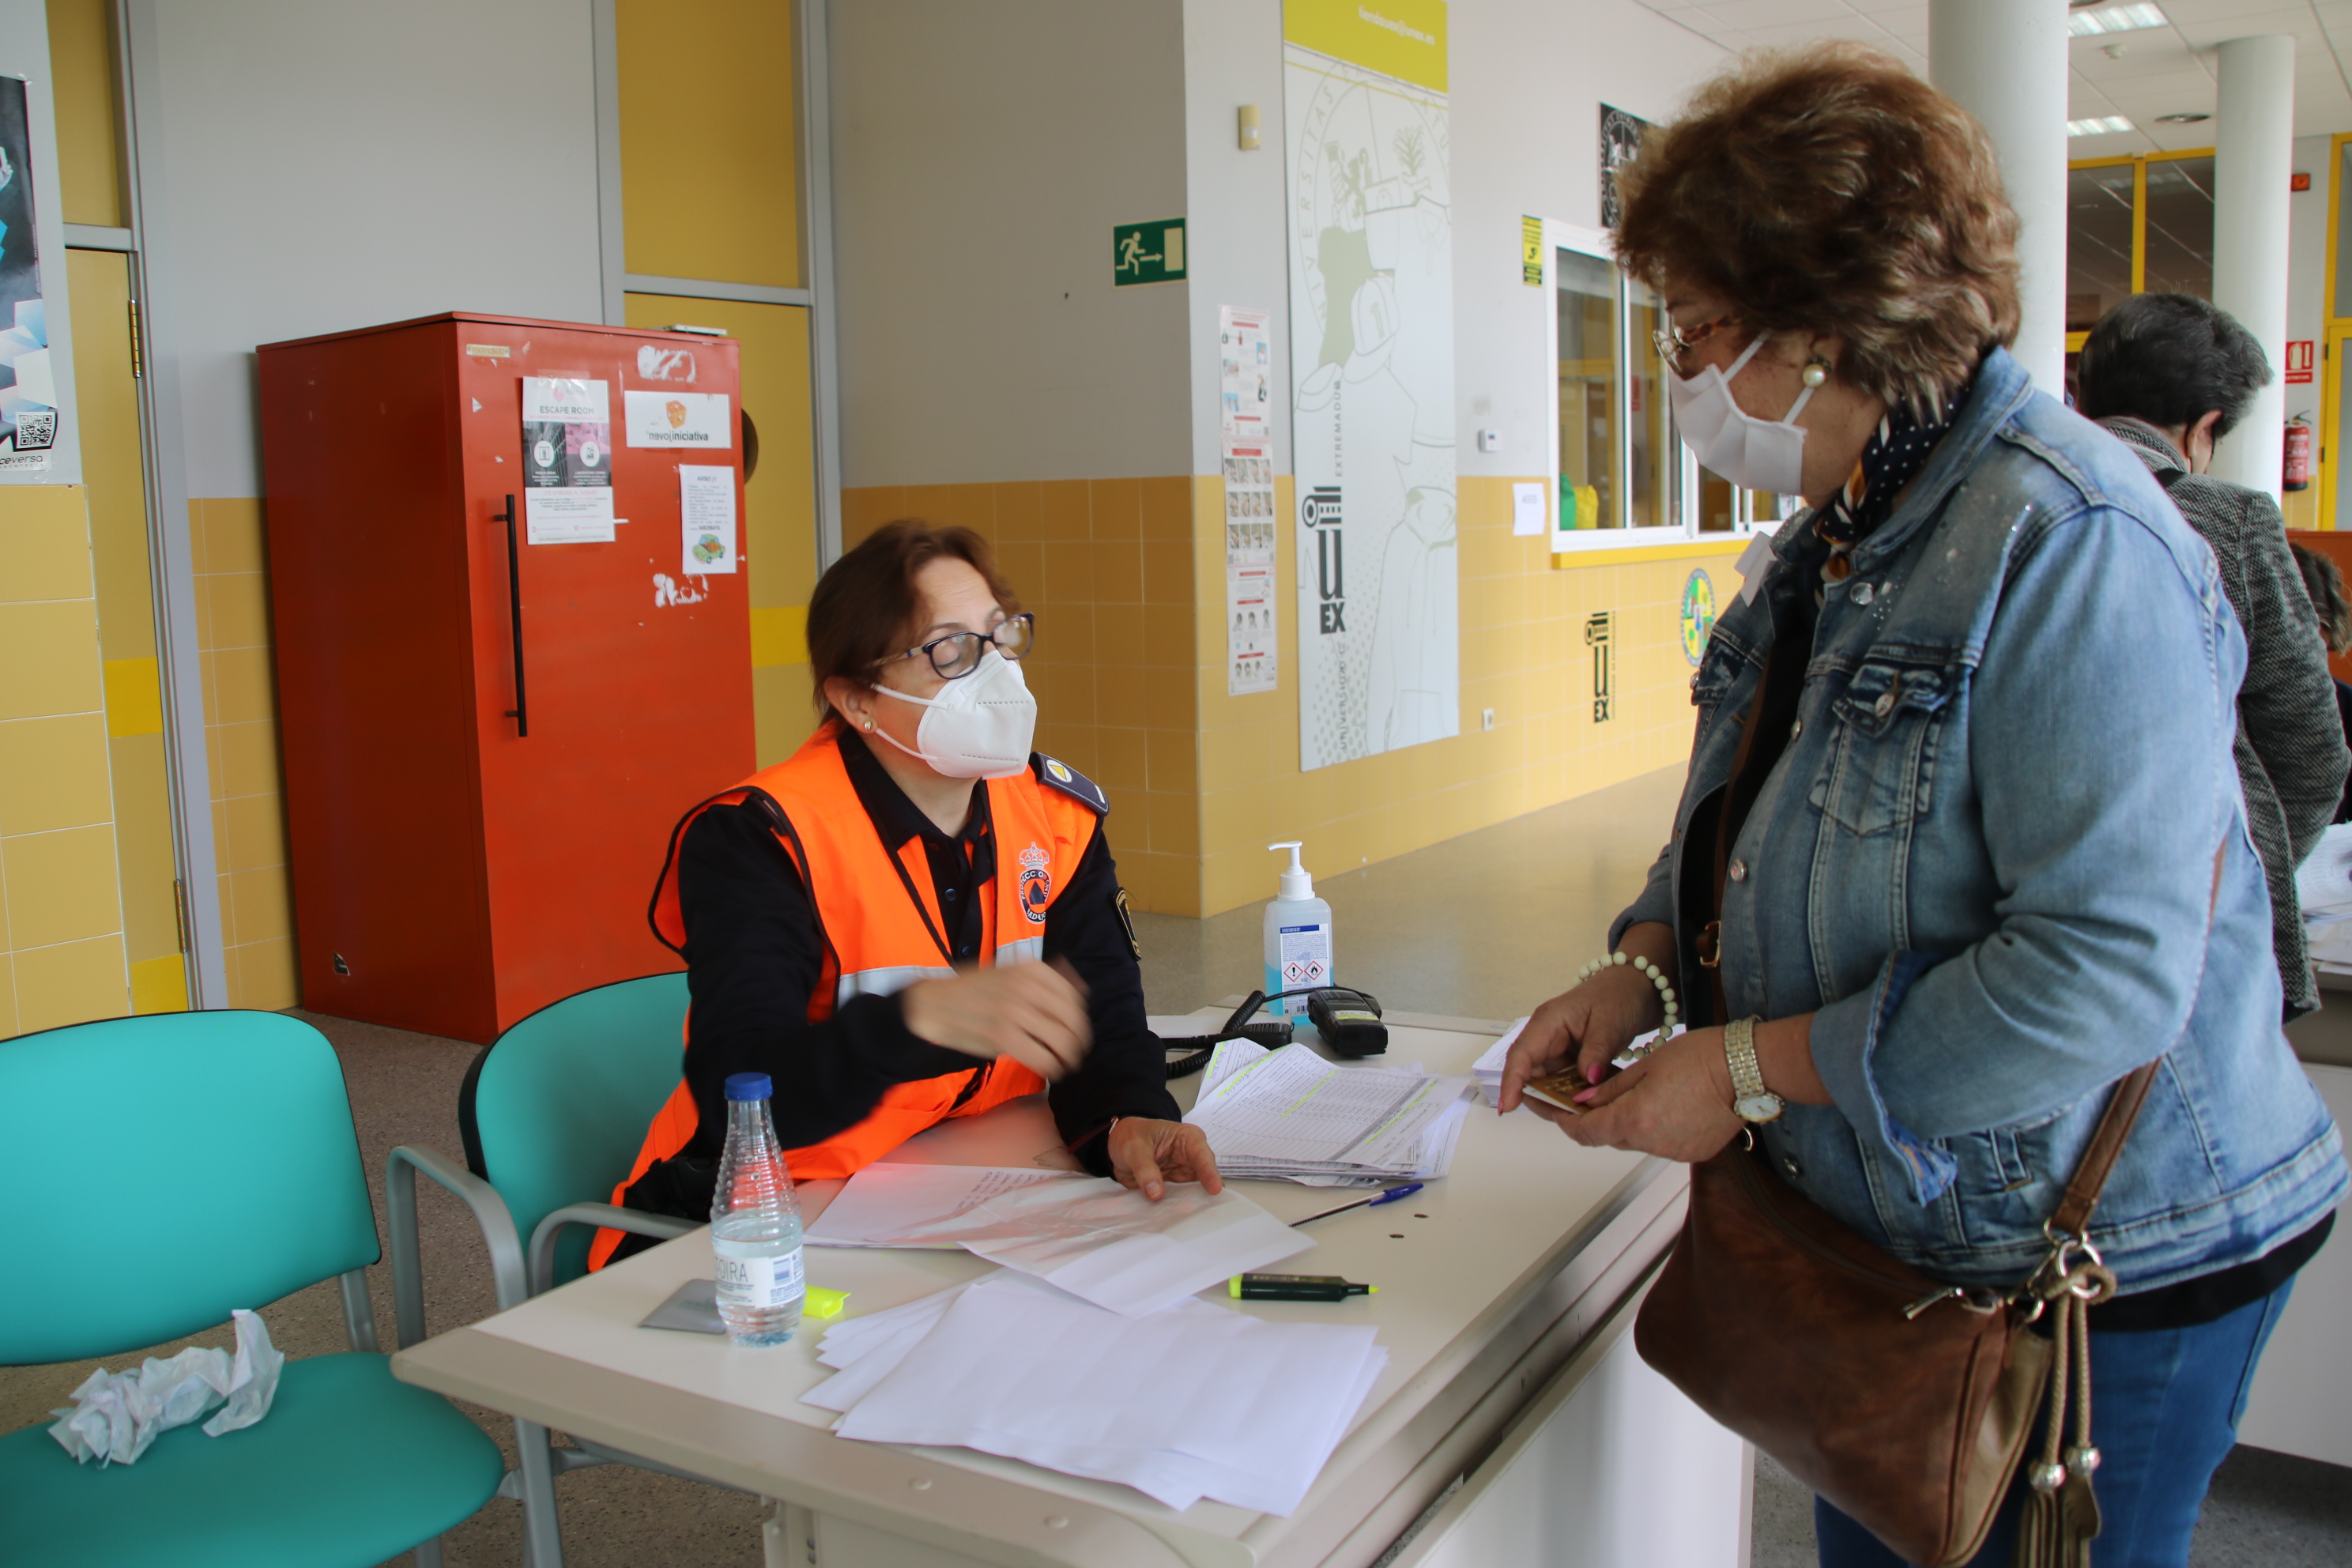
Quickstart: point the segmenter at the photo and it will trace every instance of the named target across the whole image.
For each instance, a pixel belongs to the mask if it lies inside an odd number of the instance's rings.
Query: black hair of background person
[[[2128,299],[2101,318],[2087,336],[2077,364],[2079,411],[2093,420],[2128,416],[2165,429],[2192,425],[2209,412],[2221,411],[2212,435],[2225,437],[2247,411],[2257,391],[2270,383],[2273,373],[2258,340],[2231,315],[2203,299],[2179,293],[2146,293]]]

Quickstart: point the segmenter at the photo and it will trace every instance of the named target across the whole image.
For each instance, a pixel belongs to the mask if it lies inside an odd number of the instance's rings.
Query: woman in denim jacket
[[[1538,1010],[1509,1058],[1501,1106],[1530,1080],[1573,1066],[1590,1084],[1580,1115],[1527,1101],[1575,1141],[1697,1162],[1749,1127],[1792,1187],[1873,1243],[1951,1283],[2013,1289],[2047,1250],[2042,1231],[2117,1079],[2155,1058],[2165,1063],[2098,1209],[2093,1233],[2124,1294],[2091,1310],[2101,1566],[2184,1563],[2195,1517],[2296,1268],[2319,1248],[2347,1181],[2336,1130],[2283,1037],[2267,893],[2233,770],[2234,701],[2247,654],[2208,551],[2129,450],[2040,391],[2003,347],[2018,330],[2014,220],[1981,128],[1892,59],[1851,45],[1752,59],[1701,90],[1685,119],[1652,138],[1633,169],[1617,242],[1627,267],[1659,289],[1676,426],[1706,465],[1739,486],[1804,496],[1811,509],[1755,555],[1693,681],[1697,733],[1674,834],[1611,944],[1658,970],[1612,963]],[[1898,1561],[1842,1512],[1816,1501],[1824,1565]],[[1695,1026],[1613,1077],[1606,1064],[1661,1020],[1664,984]],[[2007,1563],[2023,1486],[2019,1482],[1978,1563]]]

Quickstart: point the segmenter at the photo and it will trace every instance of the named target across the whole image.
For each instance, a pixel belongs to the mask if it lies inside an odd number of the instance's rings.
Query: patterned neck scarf
[[[1825,583],[1842,582],[1851,572],[1850,551],[1885,521],[1904,487],[1918,473],[1968,398],[1973,385],[1973,374],[1968,383],[1938,398],[1933,397],[1924,415],[1906,405],[1890,407],[1866,443],[1849,479],[1818,515],[1815,531],[1832,551],[1821,572]]]

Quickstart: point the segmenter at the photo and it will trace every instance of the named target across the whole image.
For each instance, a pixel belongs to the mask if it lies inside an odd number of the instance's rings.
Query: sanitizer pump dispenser
[[[1271,851],[1289,850],[1290,865],[1280,872],[1279,896],[1266,906],[1264,923],[1265,990],[1269,998],[1280,992],[1331,985],[1334,982],[1331,909],[1328,901],[1314,896],[1311,877],[1300,862],[1301,841],[1286,841],[1268,846]],[[1276,1016],[1307,1016],[1307,998],[1302,995],[1268,1003],[1268,1011]]]

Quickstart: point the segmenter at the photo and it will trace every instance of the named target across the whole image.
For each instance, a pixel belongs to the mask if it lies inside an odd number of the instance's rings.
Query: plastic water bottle
[[[730,1338],[738,1345],[778,1345],[790,1341],[799,1325],[805,1291],[803,1260],[803,1220],[790,1174],[771,1120],[772,1080],[765,1073],[730,1075],[724,1085],[730,1121],[713,1202],[711,1235],[716,1268],[718,1310]]]

